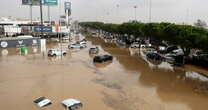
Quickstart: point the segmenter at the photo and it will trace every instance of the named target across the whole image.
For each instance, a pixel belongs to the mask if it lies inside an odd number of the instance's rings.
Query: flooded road
[[[27,55],[23,55],[16,49],[1,50],[0,61],[0,109],[5,110],[36,110],[40,109],[31,103],[39,97],[44,96],[52,100],[52,105],[42,108],[45,110],[66,110],[60,103],[63,99],[72,98],[79,99],[84,105],[81,110],[207,110],[208,98],[208,79],[203,75],[196,72],[191,69],[181,68],[173,68],[168,63],[147,61],[147,59],[143,58],[141,54],[134,50],[130,50],[127,48],[119,48],[115,43],[107,43],[103,40],[99,38],[86,38],[89,40],[87,48],[80,50],[68,50],[65,42],[63,48],[67,50],[68,54],[62,58],[60,57],[49,58],[46,54],[41,53],[39,48],[31,48]],[[115,57],[112,62],[107,62],[103,64],[93,64],[93,55],[89,55],[89,48],[95,45],[101,49],[101,53],[108,53]],[[47,50],[50,48],[58,48],[60,44],[54,43],[48,43]]]

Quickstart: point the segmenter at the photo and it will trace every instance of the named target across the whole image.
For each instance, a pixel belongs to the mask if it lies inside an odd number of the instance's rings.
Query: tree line
[[[191,49],[198,49],[205,50],[205,52],[208,48],[208,30],[204,28],[188,25],[182,25],[170,23],[163,22],[159,23],[139,23],[141,22],[133,23],[113,24],[106,24],[102,22],[80,22],[79,25],[85,28],[89,28],[97,30],[101,30],[113,34],[123,35],[127,34],[127,36],[133,35],[136,38],[153,38],[158,41],[166,41],[170,44],[177,45],[181,47],[184,51],[188,51]]]

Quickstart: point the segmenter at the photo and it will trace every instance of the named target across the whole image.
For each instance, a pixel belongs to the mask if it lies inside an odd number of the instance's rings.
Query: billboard
[[[28,46],[39,46],[40,44],[40,39],[38,38],[29,38],[27,39],[23,39],[9,40],[0,40],[0,48],[16,48]]]
[[[70,16],[71,14],[71,2],[66,2],[64,3],[65,11],[66,15],[67,13],[67,16]]]
[[[22,0],[22,5],[31,5],[32,4],[32,0]]]
[[[64,6],[65,8],[65,10],[71,10],[71,2],[65,2]]]
[[[33,30],[35,32],[40,32],[48,33],[52,32],[52,26],[42,26],[44,27],[39,26],[35,26]],[[41,31],[41,30],[42,30],[43,31]]]
[[[58,5],[58,0],[44,0],[43,4],[46,5]]]
[[[25,5],[40,5],[40,0],[22,0],[22,4]]]
[[[40,5],[40,0],[22,0],[22,4],[25,5]],[[58,5],[58,0],[42,0],[42,4],[45,5]]]

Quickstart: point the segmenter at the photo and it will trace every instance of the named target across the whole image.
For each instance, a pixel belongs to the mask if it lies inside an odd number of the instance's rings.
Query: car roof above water
[[[70,98],[72,99],[67,99],[63,101],[62,100],[62,104],[66,105],[67,106],[72,106],[76,104],[80,104],[81,102],[75,99]]]

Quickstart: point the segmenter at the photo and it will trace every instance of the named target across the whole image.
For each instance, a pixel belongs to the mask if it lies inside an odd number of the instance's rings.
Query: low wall
[[[40,46],[41,44],[40,38],[8,38],[6,39],[0,39],[0,48],[18,48],[22,47],[35,46]]]

